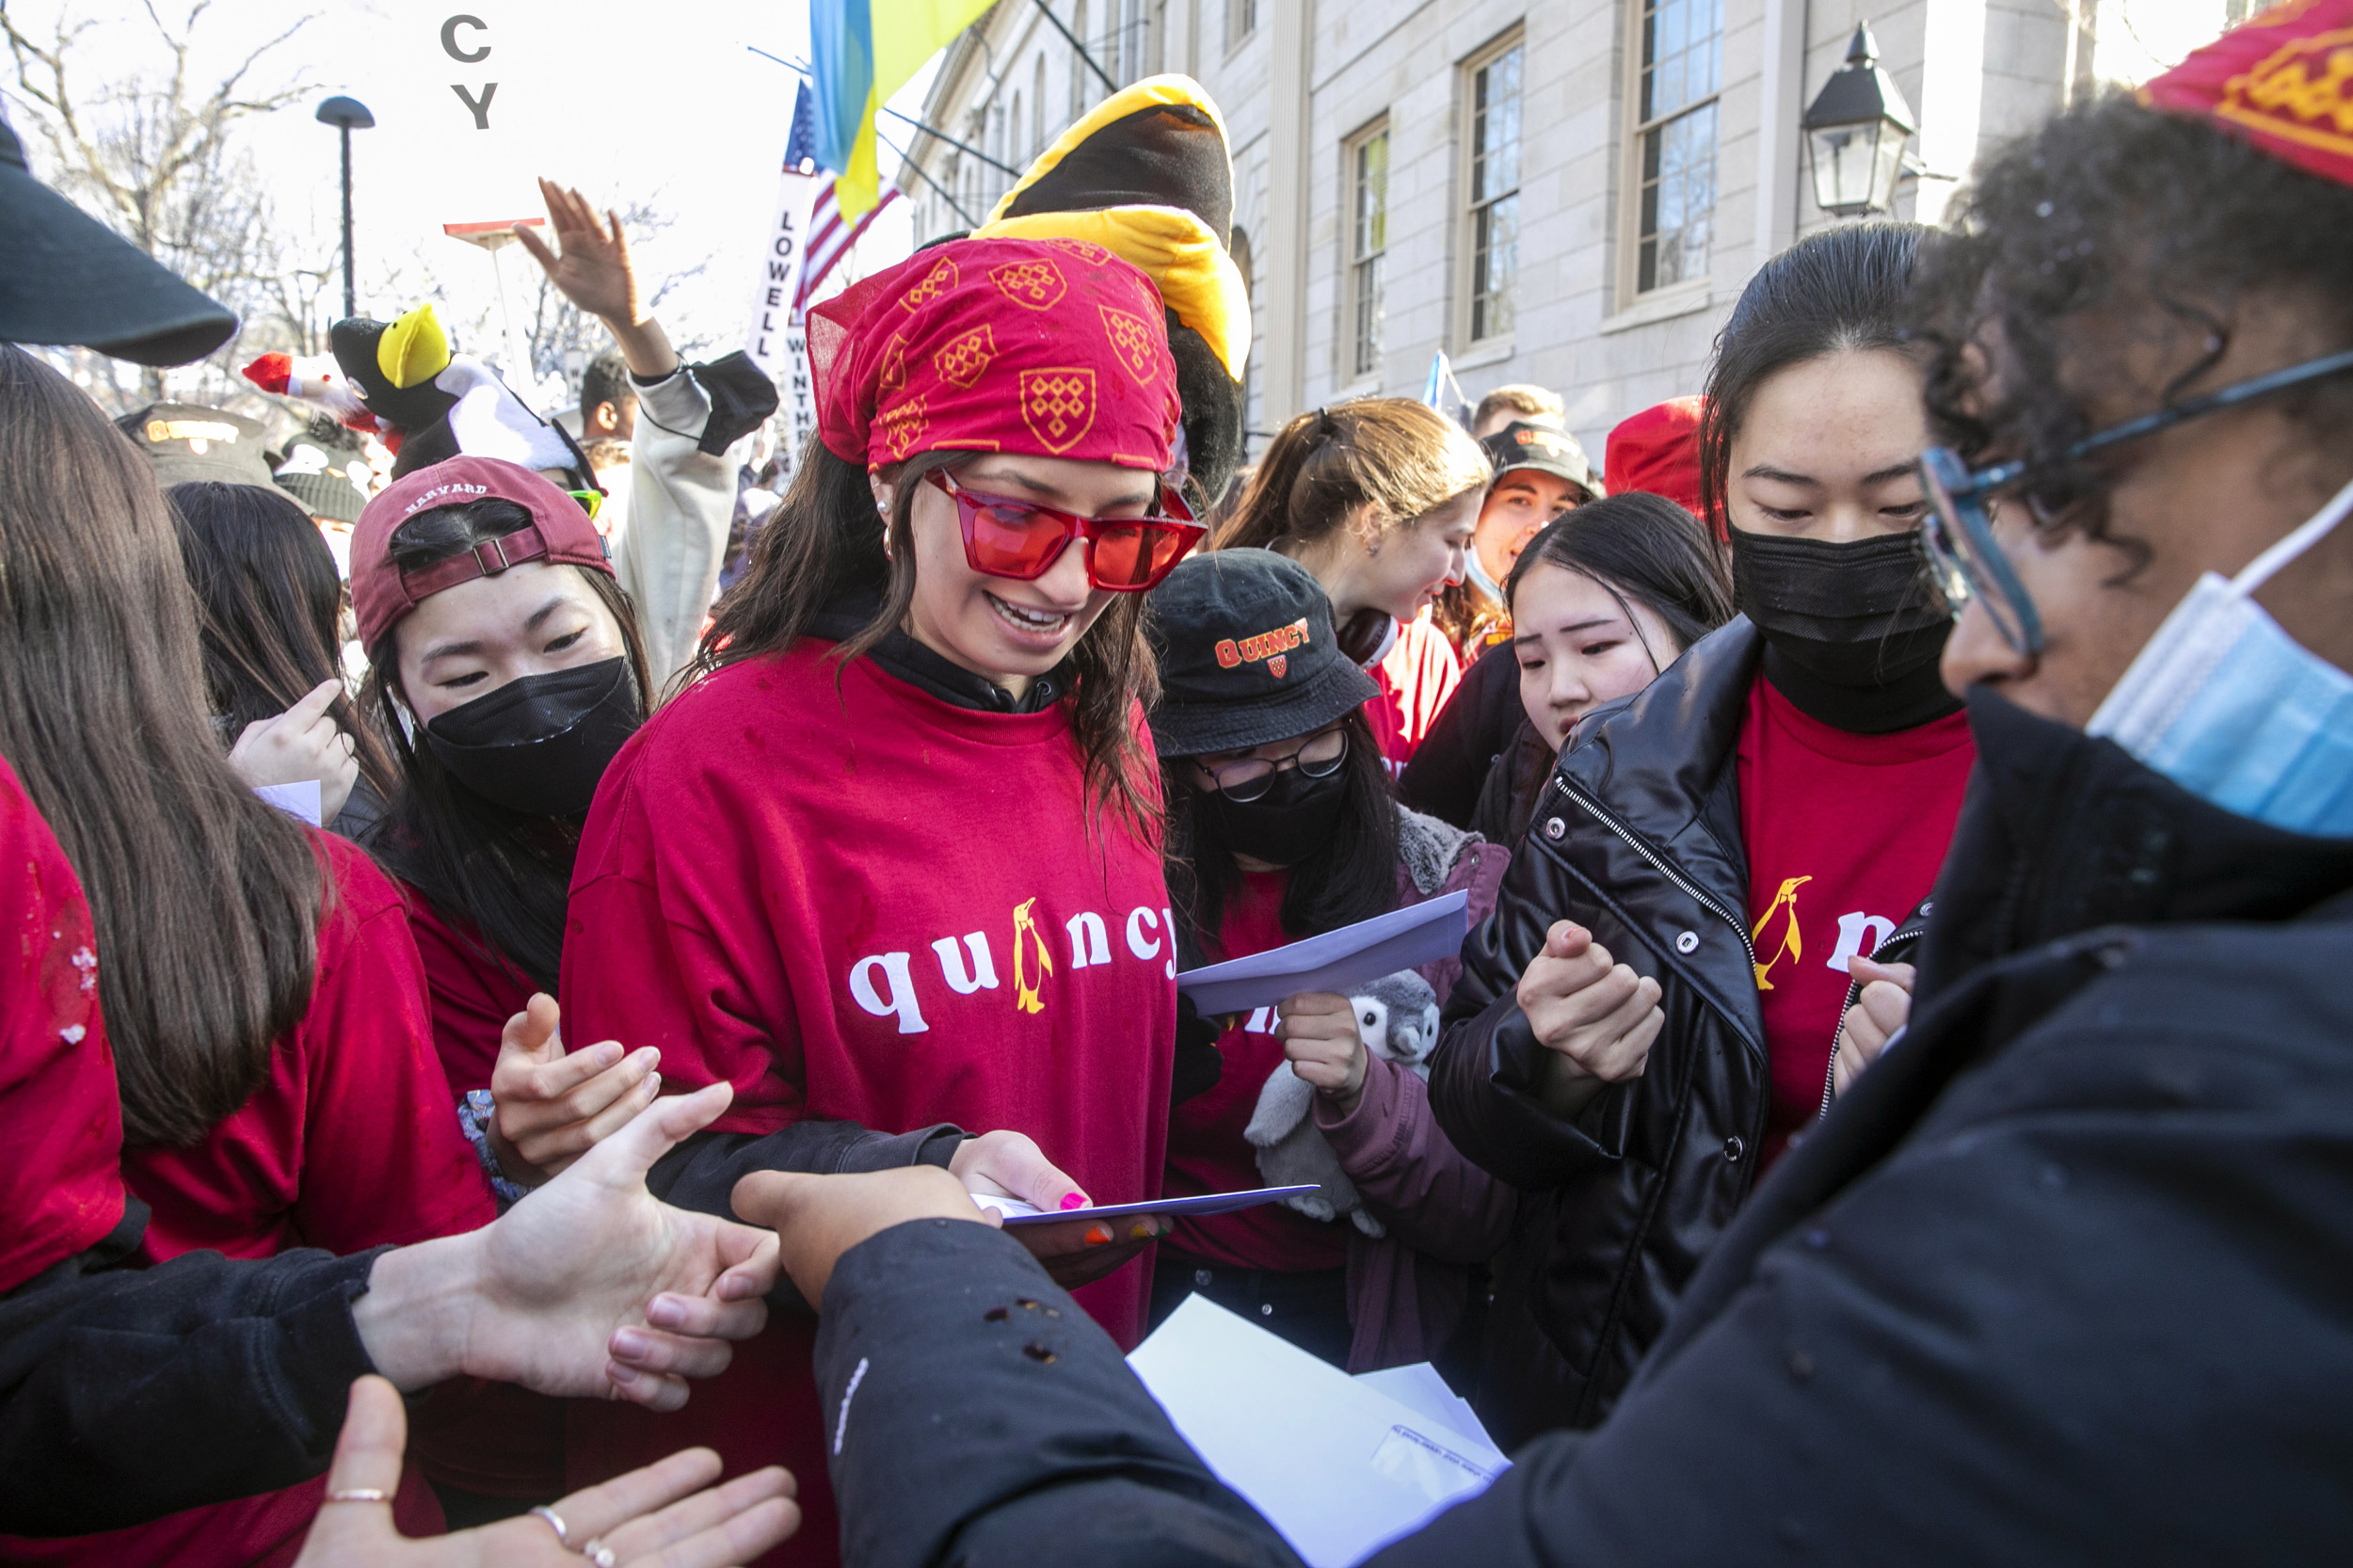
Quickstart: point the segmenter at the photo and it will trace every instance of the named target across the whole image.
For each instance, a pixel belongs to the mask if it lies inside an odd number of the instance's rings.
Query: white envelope
[[[1481,1491],[1510,1464],[1491,1448],[1196,1295],[1190,1298],[1128,1358],[1128,1364],[1207,1465],[1265,1517],[1311,1568],[1346,1568],[1452,1504]]]
[[[1205,1017],[1249,1011],[1306,991],[1344,992],[1353,984],[1458,954],[1467,931],[1467,890],[1460,890],[1265,952],[1184,972],[1176,978],[1179,992],[1193,997],[1198,1013]]]

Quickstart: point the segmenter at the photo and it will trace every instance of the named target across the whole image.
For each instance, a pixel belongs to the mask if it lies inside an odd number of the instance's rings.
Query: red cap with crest
[[[1609,495],[1636,489],[1659,495],[1698,515],[1704,515],[1699,474],[1699,431],[1705,408],[1704,397],[1689,396],[1671,399],[1631,415],[1609,432],[1605,450],[1605,485]]]
[[[422,468],[397,480],[368,503],[354,531],[350,553],[353,605],[361,648],[373,650],[383,633],[428,596],[474,578],[494,575],[529,561],[582,566],[614,576],[604,542],[581,502],[532,470],[500,459],[461,456]],[[479,544],[472,550],[405,573],[394,567],[390,551],[391,536],[406,520],[424,512],[487,499],[504,499],[521,506],[533,519],[525,528]]]
[[[2304,171],[2342,184],[2353,184],[2353,0],[2284,0],[2231,29],[2139,89],[2140,101],[2169,112],[2202,118]]]
[[[808,336],[821,440],[837,456],[877,470],[930,449],[1019,453],[1165,472],[1180,408],[1160,298],[1145,273],[1104,248],[1076,240],[968,240],[927,248],[808,311]]]

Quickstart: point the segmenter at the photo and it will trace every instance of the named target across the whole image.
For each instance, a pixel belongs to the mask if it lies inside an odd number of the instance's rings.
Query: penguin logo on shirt
[[[1802,959],[1802,941],[1797,909],[1797,889],[1813,879],[1810,875],[1786,878],[1752,930],[1752,942],[1757,955],[1754,967],[1757,985],[1760,991],[1776,988],[1768,977],[1769,970],[1785,957],[1795,963]],[[1769,958],[1765,956],[1765,929],[1785,906],[1786,916],[1780,945]]]
[[[1034,1016],[1045,1011],[1039,983],[1030,980],[1028,959],[1034,957],[1039,981],[1052,973],[1053,968],[1049,949],[1044,936],[1034,925],[1032,915],[1037,898],[1032,897],[1014,909],[1014,952],[1016,1009]]]

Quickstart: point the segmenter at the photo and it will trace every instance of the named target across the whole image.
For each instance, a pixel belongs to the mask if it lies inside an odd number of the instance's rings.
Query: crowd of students
[[[720,462],[748,402],[726,366],[683,366],[642,308],[620,232],[553,185],[550,276],[615,326],[632,390],[673,444],[636,455],[618,571],[591,469],[521,413],[420,425],[343,542],[360,664],[346,679],[337,552],[283,487],[184,478],[119,429],[37,353],[0,347],[0,890],[21,938],[0,952],[0,1421],[7,1561],[376,1562],[440,1530],[463,1560],[1289,1563],[1290,1550],[1182,1444],[1120,1357],[1196,1292],[1352,1372],[1434,1359],[1517,1463],[1383,1561],[2329,1560],[2353,1540],[2345,1478],[2353,1022],[2333,977],[2353,883],[2353,488],[2343,436],[2353,409],[2353,150],[2220,110],[2239,80],[2345,36],[2348,0],[2286,0],[2131,98],[2083,104],[1988,162],[1954,227],[1843,224],[1769,260],[1732,310],[1700,395],[1633,414],[1593,469],[1542,395],[1510,388],[1466,429],[1417,402],[1363,398],[1298,415],[1235,483],[1246,301],[1221,283],[1223,126],[1191,84],[1160,77],[1115,96],[1050,149],[982,229],[862,280],[810,312],[819,430],[689,653],[675,623],[718,580]],[[0,285],[0,335],[171,361],[222,341],[204,301],[0,161],[0,197],[76,267]],[[1199,1017],[1177,975],[1459,891],[1471,925],[1459,957],[1233,1016]],[[1223,1215],[994,1226],[989,1199],[1062,1211],[1252,1188],[1307,1169],[1314,1193]],[[368,334],[385,387],[451,360],[425,313]],[[112,267],[123,280],[103,328],[74,316],[73,289]],[[1141,170],[1135,234],[1082,184]],[[316,784],[314,827],[256,789]]]

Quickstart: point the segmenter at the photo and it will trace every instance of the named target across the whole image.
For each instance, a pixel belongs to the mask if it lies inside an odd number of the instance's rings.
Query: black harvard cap
[[[1242,749],[1312,732],[1379,694],[1373,680],[1337,646],[1327,598],[1313,575],[1298,563],[1266,549],[1233,549],[1195,556],[1180,563],[1152,594],[1149,630],[1163,692],[1149,720],[1160,756],[1193,756]]]
[[[1555,427],[1517,420],[1483,439],[1481,443],[1490,458],[1498,482],[1509,471],[1532,469],[1557,476],[1581,488],[1589,500],[1601,496],[1604,488],[1576,437]]]
[[[264,428],[252,420],[227,411],[188,404],[168,402],[154,404],[115,421],[151,460],[160,488],[207,481],[274,488],[274,480],[264,448]]]
[[[237,328],[238,317],[31,176],[15,132],[0,118],[0,341],[88,346],[118,359],[151,366],[174,365],[200,359],[228,340]]]

